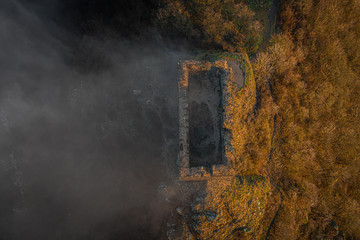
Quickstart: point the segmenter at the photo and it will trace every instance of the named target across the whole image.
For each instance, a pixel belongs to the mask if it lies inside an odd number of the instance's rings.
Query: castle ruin
[[[236,85],[237,89],[241,89],[244,84],[244,72],[238,64],[234,62],[224,60],[220,60],[215,62],[201,61],[186,61],[181,64],[181,76],[179,80],[179,121],[180,125],[179,140],[179,144],[180,151],[179,158],[180,172],[179,177],[181,181],[202,180],[207,180],[217,178],[230,178],[234,176],[234,159],[230,157],[232,149],[231,142],[231,129],[226,129],[224,123],[228,117],[226,109],[229,99],[228,87]]]

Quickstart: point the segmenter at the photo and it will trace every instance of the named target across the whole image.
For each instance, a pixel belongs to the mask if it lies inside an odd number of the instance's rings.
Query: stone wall
[[[180,126],[179,139],[180,155],[179,153],[180,180],[186,181],[195,180],[204,180],[218,178],[225,178],[234,176],[234,162],[231,143],[232,133],[231,129],[226,129],[224,123],[229,117],[225,110],[229,100],[229,88],[235,86],[239,89],[243,86],[244,77],[241,69],[236,63],[223,60],[214,62],[202,61],[186,61],[181,64],[181,76],[179,80],[179,120]]]

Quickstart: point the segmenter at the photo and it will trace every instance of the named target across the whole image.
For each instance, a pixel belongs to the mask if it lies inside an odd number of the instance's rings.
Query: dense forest
[[[355,239],[360,238],[359,203],[359,150],[360,145],[359,132],[359,65],[360,3],[356,1],[287,1],[282,4],[279,20],[280,34],[274,36],[268,48],[263,52],[258,54],[255,64],[257,71],[258,86],[268,84],[270,97],[275,109],[273,151],[272,161],[269,165],[269,173],[283,193],[283,205],[275,222],[274,236],[285,239],[306,238],[323,238],[328,239],[337,234],[330,230],[336,223],[346,238]]]
[[[277,12],[277,23],[269,42],[263,42],[265,29],[269,20],[262,16],[261,8],[270,8],[274,1],[195,1],[178,1],[169,1],[159,10],[158,15],[162,31],[196,42],[201,47],[211,51],[245,52],[251,56],[256,82],[257,101],[252,112],[246,117],[247,133],[241,159],[248,163],[238,171],[243,174],[258,174],[268,177],[276,190],[281,193],[281,204],[267,237],[275,239],[336,239],[342,236],[351,239],[360,238],[360,189],[358,184],[360,173],[360,120],[359,116],[360,102],[360,2],[355,0],[341,1],[321,1],[307,0],[282,2]]]

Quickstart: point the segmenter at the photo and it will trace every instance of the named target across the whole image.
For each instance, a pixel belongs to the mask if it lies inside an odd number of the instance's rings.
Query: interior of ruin
[[[226,153],[229,147],[231,135],[231,130],[224,128],[224,120],[226,116],[226,106],[228,99],[227,89],[230,84],[235,84],[236,88],[240,89],[243,84],[243,73],[240,67],[236,64],[222,60],[213,63],[205,61],[187,61],[182,63],[181,76],[179,83],[179,92],[180,152],[179,156],[180,170],[180,180],[205,180],[210,177],[224,177],[232,175],[232,165],[230,160],[226,157]]]

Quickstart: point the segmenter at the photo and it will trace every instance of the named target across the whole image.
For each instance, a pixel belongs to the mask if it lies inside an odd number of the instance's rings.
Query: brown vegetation
[[[274,239],[308,239],[321,238],[332,239],[337,234],[337,224],[345,236],[352,238],[360,238],[360,189],[357,184],[360,180],[360,136],[359,132],[360,124],[359,112],[360,106],[360,60],[360,2],[355,0],[341,1],[318,1],[306,0],[285,2],[282,7],[281,18],[282,33],[274,38],[271,45],[264,53],[260,53],[254,65],[258,92],[261,96],[259,114],[272,100],[277,112],[273,159],[269,164],[270,175],[285,194],[283,204],[271,233]],[[272,91],[271,97],[263,91]],[[266,90],[267,81],[271,87]],[[268,137],[263,137],[264,141],[268,141]]]
[[[243,1],[235,0],[212,0],[210,1],[196,0],[187,1],[183,0],[165,0],[164,7],[160,9],[158,13],[159,25],[162,31],[167,33],[170,32],[177,37],[182,37],[201,42],[201,46],[209,49],[217,49],[234,52],[245,51],[252,53],[256,51],[261,41],[261,26],[258,21],[254,19],[255,13]]]
[[[260,177],[252,176],[235,178],[229,182],[225,180],[217,181],[209,181],[206,188],[207,196],[203,205],[199,210],[202,214],[199,218],[199,223],[198,230],[200,239],[263,239],[263,234],[266,230],[266,225],[263,225],[265,208],[268,201],[268,193],[271,187],[268,181]]]
[[[233,101],[227,110],[233,114],[232,126],[234,151],[236,158],[236,174],[242,176],[256,175],[265,177],[270,181],[266,183],[267,198],[264,216],[256,222],[263,227],[254,226],[257,235],[247,235],[242,231],[234,231],[231,237],[235,239],[267,237],[273,239],[360,239],[360,141],[360,2],[356,0],[289,0],[282,3],[280,14],[280,24],[281,33],[273,37],[267,48],[257,54],[251,65],[245,53],[240,54],[247,72],[246,76],[247,80],[246,87],[233,96]],[[159,15],[166,27],[175,28],[187,37],[200,39],[203,45],[211,49],[218,49],[234,52],[253,52],[257,49],[247,45],[247,31],[235,31],[239,25],[236,19],[246,16],[246,25],[255,21],[243,1],[223,1],[227,4],[221,5],[219,1],[178,1],[170,1]],[[199,227],[200,234],[204,239],[220,239],[230,232],[221,232],[221,224],[230,226],[234,220],[218,216],[218,222],[208,221],[205,217]],[[207,203],[209,208],[214,204],[227,207],[233,201],[222,193],[219,187],[219,194]],[[237,220],[242,213],[239,209],[247,206],[240,202],[231,218]],[[238,4],[231,16],[227,18],[226,6],[231,6]],[[216,186],[209,185],[208,194],[215,193]],[[235,198],[242,199],[244,193],[236,191]],[[282,194],[281,208],[278,208],[280,201],[278,193]],[[232,37],[230,42],[226,37],[229,32]],[[250,194],[251,198],[256,198],[257,194]],[[220,58],[228,58],[222,54]]]

